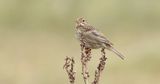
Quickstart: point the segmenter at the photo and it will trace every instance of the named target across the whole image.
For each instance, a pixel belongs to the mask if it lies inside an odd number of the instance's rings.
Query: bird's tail
[[[118,51],[113,47],[111,46],[109,49],[112,51],[123,60],[124,60],[124,56]]]

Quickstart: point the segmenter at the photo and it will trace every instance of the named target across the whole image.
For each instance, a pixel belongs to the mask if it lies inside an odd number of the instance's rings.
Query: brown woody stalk
[[[75,62],[73,58],[66,57],[64,66],[63,67],[66,71],[68,75],[70,83],[70,84],[74,84],[75,82],[75,74],[76,72],[74,70],[74,66]]]
[[[89,84],[89,80],[88,82],[89,78],[88,63],[90,61],[91,57],[91,50],[90,48],[86,48],[85,45],[86,44],[81,44],[81,56],[82,70],[82,74],[84,81],[85,84]],[[99,84],[100,78],[101,75],[103,70],[104,70],[105,66],[106,62],[105,64],[107,58],[106,57],[105,49],[104,48],[101,50],[102,56],[100,59],[100,61],[98,65],[96,71],[95,69],[95,74],[94,81],[90,84]],[[64,67],[63,67],[66,71],[68,75],[70,83],[71,84],[75,84],[75,74],[76,72],[74,70],[74,66],[75,62],[73,58],[66,57]]]
[[[85,48],[85,44],[81,44],[81,56],[82,70],[82,74],[84,81],[85,84],[89,84],[88,78],[89,78],[88,66],[87,65],[91,58],[91,49],[89,48]]]
[[[96,71],[95,72],[95,77],[93,82],[91,83],[94,84],[99,84],[100,77],[103,70],[104,70],[106,62],[105,64],[105,62],[107,58],[106,58],[105,54],[105,50],[104,47],[101,51],[102,55],[101,59],[100,57],[100,62],[98,66]]]

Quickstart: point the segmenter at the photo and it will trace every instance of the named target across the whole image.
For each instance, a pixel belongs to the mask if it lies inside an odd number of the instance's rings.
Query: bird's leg
[[[105,50],[105,48],[102,48],[101,53],[102,53],[102,57],[100,58],[100,62],[98,66],[96,71],[95,72],[95,77],[93,82],[91,83],[94,84],[99,84],[99,80],[102,72],[104,70],[105,66],[106,62],[105,64],[107,58],[106,57],[105,53],[106,55]]]

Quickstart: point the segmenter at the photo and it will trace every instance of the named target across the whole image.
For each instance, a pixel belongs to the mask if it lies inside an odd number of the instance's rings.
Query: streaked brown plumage
[[[86,21],[88,20],[85,20],[82,16],[80,19],[79,17],[76,21],[76,34],[77,38],[81,43],[83,39],[84,44],[85,42],[85,46],[86,48],[95,49],[104,48],[114,52],[114,53],[122,59],[124,59],[124,56],[113,47],[113,43],[110,42],[102,33],[98,31],[92,26]]]

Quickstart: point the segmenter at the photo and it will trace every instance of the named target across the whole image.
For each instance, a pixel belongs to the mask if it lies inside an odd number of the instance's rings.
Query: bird
[[[91,49],[100,49],[98,48],[106,49],[113,52],[123,60],[124,60],[124,55],[123,55],[117,50],[113,47],[113,43],[108,40],[104,35],[104,34],[99,31],[94,27],[88,23],[88,21],[83,17],[79,17],[81,18],[77,18],[75,22],[76,23],[75,28],[76,33],[76,37],[82,45],[84,42],[85,47]]]

